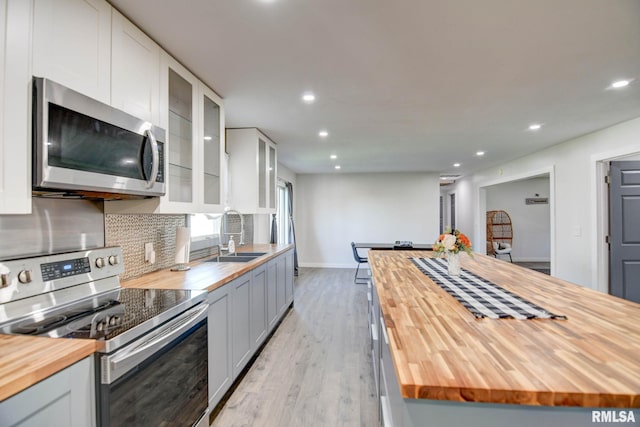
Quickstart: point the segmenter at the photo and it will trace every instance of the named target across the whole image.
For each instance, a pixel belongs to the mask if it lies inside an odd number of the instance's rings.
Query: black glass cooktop
[[[121,288],[90,297],[60,308],[55,308],[44,313],[38,313],[0,328],[0,332],[14,334],[71,338],[95,339],[108,341],[145,324],[149,324],[143,329],[147,330],[173,317],[204,299],[204,291]]]

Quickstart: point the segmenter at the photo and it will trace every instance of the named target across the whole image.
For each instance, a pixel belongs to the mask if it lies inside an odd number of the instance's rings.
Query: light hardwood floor
[[[377,402],[369,349],[366,286],[353,284],[353,269],[300,269],[300,275],[296,279],[294,305],[214,421],[211,427],[249,426],[253,427],[320,426],[351,426],[378,427]]]

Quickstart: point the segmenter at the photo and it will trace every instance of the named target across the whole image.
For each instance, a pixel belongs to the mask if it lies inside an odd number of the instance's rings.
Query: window
[[[276,215],[278,236],[276,242],[284,244],[290,243],[289,238],[289,208],[288,210],[289,200],[288,191],[284,185],[278,185],[277,192],[277,211]]]
[[[210,247],[215,246],[219,243],[219,236],[222,214],[193,214],[188,216],[188,225],[191,231],[191,251],[199,250]]]

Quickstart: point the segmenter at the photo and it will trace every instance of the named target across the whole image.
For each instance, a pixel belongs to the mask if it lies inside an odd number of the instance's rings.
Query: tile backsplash
[[[175,251],[175,231],[177,227],[186,225],[186,215],[131,215],[105,214],[105,242],[107,246],[122,246],[125,263],[125,271],[121,276],[122,280],[139,276],[159,269],[168,268],[174,265]],[[144,263],[144,244],[149,242],[153,243],[156,256],[156,264]]]
[[[125,272],[120,276],[121,280],[137,277],[150,272],[175,266],[175,231],[178,226],[186,226],[186,215],[161,215],[105,214],[104,220],[105,226],[105,246],[122,246],[125,263]],[[253,242],[253,215],[244,215],[245,239],[246,244]],[[156,253],[156,260],[155,264],[144,263],[144,243],[152,242]],[[205,249],[196,252],[192,252],[190,258],[192,260],[215,254],[216,249]]]

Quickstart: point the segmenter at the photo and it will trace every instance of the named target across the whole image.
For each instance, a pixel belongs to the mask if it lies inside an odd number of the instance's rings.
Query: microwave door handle
[[[151,129],[147,129],[146,134],[151,144],[152,152],[152,168],[151,175],[147,183],[147,188],[152,188],[155,183],[158,174],[159,168],[159,151],[157,141]]]

